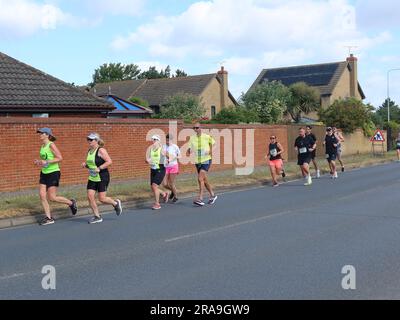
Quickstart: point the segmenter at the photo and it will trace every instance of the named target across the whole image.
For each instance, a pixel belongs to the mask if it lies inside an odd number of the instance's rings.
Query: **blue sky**
[[[0,51],[65,81],[81,85],[89,83],[95,68],[106,62],[134,63],[146,70],[151,64],[161,68],[171,65],[172,69],[183,69],[190,75],[216,72],[222,63],[229,72],[229,87],[236,98],[246,91],[263,68],[342,61],[348,56],[348,50],[345,46],[357,46],[351,50],[359,59],[359,80],[367,97],[366,101],[378,106],[386,99],[387,84],[386,77],[388,69],[400,67],[400,24],[397,16],[400,9],[400,2],[393,0],[328,0],[214,0],[204,1],[182,0],[47,0],[0,0]],[[400,70],[390,75],[390,96],[400,104]]]

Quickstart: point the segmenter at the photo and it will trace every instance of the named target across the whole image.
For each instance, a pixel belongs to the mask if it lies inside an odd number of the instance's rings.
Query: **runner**
[[[152,207],[153,210],[157,210],[161,209],[160,201],[160,195],[162,195],[164,202],[168,202],[169,198],[169,192],[162,192],[159,188],[163,181],[166,173],[165,164],[165,154],[158,135],[154,135],[151,139],[152,139],[153,143],[148,149],[146,155],[146,162],[150,165],[151,169],[150,176],[151,188],[154,194],[155,199],[155,203]]]
[[[345,141],[343,135],[338,131],[336,127],[332,127],[332,130],[335,136],[339,142],[337,148],[337,160],[340,162],[341,166],[341,171],[344,172],[345,170],[344,165],[341,159],[341,154],[342,152],[341,147],[341,143]]]
[[[41,128],[36,132],[40,134],[40,139],[42,143],[40,151],[40,160],[34,160],[34,164],[42,168],[40,173],[39,190],[40,199],[46,216],[40,223],[40,225],[47,225],[55,223],[54,219],[51,215],[50,208],[47,198],[51,201],[68,205],[73,215],[77,214],[77,204],[75,199],[69,200],[56,194],[61,175],[59,163],[62,161],[62,156],[54,142],[56,140],[50,128]]]
[[[205,187],[211,195],[209,199],[208,204],[214,204],[218,197],[213,191],[211,186],[208,181],[207,177],[207,173],[209,170],[212,162],[211,151],[215,141],[212,137],[206,134],[202,133],[200,123],[196,123],[193,128],[197,134],[190,138],[189,143],[189,148],[187,152],[187,157],[194,153],[195,157],[195,163],[198,174],[199,194],[197,199],[193,203],[198,206],[204,206],[203,197]]]
[[[316,155],[316,147],[312,153],[311,151],[311,157],[316,173],[316,178],[320,178],[320,171],[318,168],[318,166],[316,160],[315,161]],[[307,127],[306,125],[306,136],[310,137],[314,142],[315,146],[317,145],[317,140],[316,136],[312,133],[312,128],[309,124]]]
[[[110,176],[108,168],[112,163],[112,161],[107,151],[104,147],[104,142],[97,133],[90,133],[87,137],[87,141],[89,145],[89,149],[87,155],[86,162],[82,163],[82,167],[89,169],[89,176],[87,186],[87,194],[88,200],[93,212],[94,216],[88,223],[91,224],[99,223],[103,221],[97,205],[95,196],[97,191],[99,200],[102,204],[109,204],[113,206],[118,217],[122,212],[122,207],[121,200],[118,199],[114,200],[106,195],[110,180]]]
[[[338,178],[335,161],[337,156],[337,149],[338,141],[333,132],[332,128],[328,127],[326,130],[326,135],[324,143],[326,156],[330,169],[331,174],[331,178],[334,179]]]
[[[272,186],[275,187],[279,186],[279,184],[276,177],[282,173],[282,177],[284,175],[283,166],[282,156],[281,156],[284,151],[283,147],[282,146],[277,140],[276,136],[273,135],[270,137],[270,141],[266,158],[269,157],[269,164],[272,180]]]
[[[177,195],[177,191],[175,183],[176,178],[179,173],[179,167],[178,160],[180,156],[180,150],[178,146],[172,143],[173,137],[171,134],[167,134],[166,139],[166,145],[163,146],[164,152],[166,156],[166,174],[164,180],[163,186],[171,191],[169,198],[172,202],[176,203],[178,200]]]
[[[397,156],[398,160],[396,161],[400,162],[400,133],[399,131],[398,136],[396,140],[396,146]]]
[[[303,177],[306,179],[305,186],[308,186],[312,184],[312,179],[310,174],[309,165],[311,161],[311,154],[314,149],[315,151],[315,145],[314,140],[306,135],[304,128],[299,128],[299,137],[295,141],[295,149],[298,154],[298,165],[300,166]]]

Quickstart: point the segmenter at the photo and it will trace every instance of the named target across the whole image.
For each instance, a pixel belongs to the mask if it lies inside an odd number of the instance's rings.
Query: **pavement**
[[[192,206],[192,199],[185,199],[175,204],[164,204],[162,210],[154,211],[147,208],[125,210],[122,215],[108,214],[103,216],[104,223],[89,226],[87,216],[55,221],[54,225],[45,226],[31,225],[0,230],[0,299],[135,299],[139,300],[194,299],[400,299],[400,212],[398,202],[398,190],[400,186],[400,163],[392,163],[342,173],[336,181],[326,176],[313,180],[313,186],[305,187],[300,180],[286,183],[277,188],[264,186],[222,193],[215,204],[201,208]],[[56,290],[43,290],[43,266],[55,267]],[[355,290],[343,290],[344,266],[353,266],[356,273],[354,278]]]

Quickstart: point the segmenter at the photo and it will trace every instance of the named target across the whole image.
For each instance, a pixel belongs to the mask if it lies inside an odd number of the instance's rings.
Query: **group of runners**
[[[310,169],[310,164],[312,161],[316,173],[314,178],[320,178],[320,171],[316,160],[317,140],[316,136],[312,132],[312,126],[308,126],[305,128],[299,128],[299,135],[295,141],[294,146],[297,153],[298,162],[303,178],[306,180],[304,185],[308,186],[312,184],[312,179]],[[342,135],[335,127],[326,127],[326,135],[323,144],[325,147],[325,155],[329,165],[330,169],[331,178],[334,179],[338,178],[335,160],[337,159],[340,163],[342,172],[344,172],[344,165],[341,159],[341,143],[345,141]],[[266,157],[269,163],[273,187],[279,186],[278,178],[281,174],[284,179],[285,175],[283,160],[283,156],[284,150],[281,144],[277,141],[277,137],[275,135],[271,135]],[[399,150],[400,148],[400,134],[399,136]]]
[[[170,134],[166,134],[166,145],[161,143],[160,135],[152,135],[152,145],[148,148],[145,159],[146,163],[150,166],[150,183],[154,198],[153,210],[161,209],[160,201],[176,203],[178,199],[178,193],[176,185],[176,179],[179,172],[179,160],[181,156],[180,148],[173,142],[174,137]],[[92,132],[87,137],[88,149],[85,160],[81,166],[88,171],[87,194],[88,201],[94,216],[89,220],[90,224],[103,222],[96,200],[96,193],[101,203],[111,205],[118,217],[122,212],[122,204],[120,199],[114,199],[107,196],[107,191],[110,181],[110,174],[108,168],[112,165],[112,161],[99,134]],[[34,160],[34,164],[41,168],[39,193],[45,216],[40,225],[48,225],[54,223],[48,200],[64,204],[70,208],[72,215],[76,215],[78,209],[76,200],[63,197],[57,195],[61,174],[59,163],[63,160],[61,153],[54,143],[56,139],[51,128],[42,128],[37,131],[42,145],[40,149],[40,159]],[[205,206],[204,195],[207,189],[209,195],[208,204],[214,204],[218,197],[214,192],[207,176],[212,163],[212,155],[215,144],[213,137],[203,132],[200,123],[196,123],[193,128],[195,135],[191,136],[186,156],[193,157],[197,173],[199,192],[193,204],[200,207]],[[312,184],[312,180],[309,166],[312,161],[316,172],[316,178],[320,178],[320,172],[316,159],[317,138],[312,132],[311,126],[299,129],[299,135],[296,140],[294,146],[298,154],[298,163],[307,186]],[[335,128],[327,127],[324,143],[326,158],[329,164],[331,177],[338,178],[335,161],[339,160],[343,172],[344,168],[341,158],[341,144],[344,140],[342,135]],[[276,135],[271,135],[267,156],[272,178],[273,188],[279,185],[278,176],[285,177],[283,158],[284,149],[278,141]],[[400,151],[400,134],[398,146]]]
[[[166,137],[166,144],[162,145],[160,136],[156,135],[152,136],[152,144],[146,154],[146,161],[150,167],[150,182],[155,201],[152,207],[153,211],[161,209],[160,198],[166,203],[170,201],[174,203],[178,202],[178,194],[175,182],[176,178],[179,173],[179,159],[181,155],[179,147],[173,143],[173,136],[169,134]],[[39,184],[39,196],[46,216],[39,224],[44,225],[53,224],[55,221],[51,214],[49,201],[65,204],[70,208],[72,215],[76,215],[78,209],[76,200],[63,197],[57,195],[61,174],[59,163],[63,160],[61,153],[55,143],[56,139],[51,128],[42,128],[37,131],[42,145],[40,149],[40,159],[34,160],[34,164],[41,168]],[[122,212],[122,204],[120,199],[113,199],[107,196],[107,191],[110,181],[110,175],[108,167],[112,165],[112,161],[99,134],[93,132],[86,137],[88,145],[88,151],[86,155],[86,159],[81,166],[88,171],[87,194],[88,201],[94,216],[89,220],[90,224],[99,223],[103,221],[96,202],[96,192],[101,203],[112,205],[118,217]],[[205,206],[204,197],[205,189],[209,194],[208,204],[214,204],[218,197],[214,192],[208,180],[207,175],[212,163],[212,151],[215,141],[211,136],[202,132],[201,126],[198,122],[193,128],[196,133],[190,138],[187,156],[194,156],[199,186],[199,193],[193,204],[200,207]]]

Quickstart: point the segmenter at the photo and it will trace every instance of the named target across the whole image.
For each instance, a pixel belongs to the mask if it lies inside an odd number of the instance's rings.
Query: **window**
[[[216,114],[216,107],[215,106],[211,106],[211,118],[214,118]]]
[[[47,113],[39,113],[37,114],[32,114],[32,117],[35,118],[49,118],[49,114]]]

